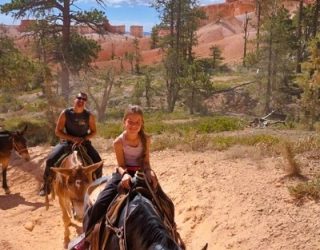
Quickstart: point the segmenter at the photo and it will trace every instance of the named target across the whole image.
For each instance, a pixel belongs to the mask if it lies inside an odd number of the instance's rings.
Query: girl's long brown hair
[[[143,150],[140,161],[141,162],[141,166],[143,167],[146,154],[147,140],[147,136],[144,130],[144,121],[143,112],[142,108],[138,105],[129,105],[127,109],[124,114],[123,121],[124,123],[125,121],[129,115],[134,114],[138,114],[141,116],[142,120],[142,124],[141,128],[139,132],[140,139],[142,143]]]

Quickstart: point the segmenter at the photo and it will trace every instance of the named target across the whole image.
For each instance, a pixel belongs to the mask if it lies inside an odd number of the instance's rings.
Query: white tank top
[[[128,166],[140,166],[141,164],[140,160],[143,152],[143,148],[141,140],[139,143],[136,147],[131,146],[127,144],[125,138],[124,134],[123,132],[120,136],[121,140],[122,140],[124,155],[125,165]]]

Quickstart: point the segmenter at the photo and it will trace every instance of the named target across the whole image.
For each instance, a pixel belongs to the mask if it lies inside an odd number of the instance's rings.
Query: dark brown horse
[[[185,249],[185,246],[176,230],[171,223],[164,223],[165,220],[164,215],[152,201],[152,196],[149,191],[142,187],[135,181],[135,185],[127,195],[123,194],[118,197],[123,201],[119,203],[114,199],[115,206],[106,212],[105,222],[101,222],[100,226],[97,225],[91,237],[88,238],[92,250],[110,249],[115,250],[172,250],[180,250]],[[103,188],[107,179],[103,183],[98,183],[98,178],[96,185],[93,184],[88,190],[87,196],[84,203],[89,206],[94,203],[98,194]],[[111,213],[109,218],[110,210],[119,210],[115,207],[122,207],[119,211],[118,216],[114,217],[114,213]],[[173,214],[174,212],[174,205],[173,204],[166,204]],[[163,192],[159,184],[157,194],[158,195]],[[76,247],[72,248],[71,245],[69,249],[79,249]],[[126,197],[124,201],[120,196]]]
[[[26,143],[26,139],[23,136],[28,126],[24,126],[26,127],[21,131],[1,131],[0,134],[0,162],[2,165],[2,186],[5,191],[6,195],[7,194],[11,193],[7,184],[7,177],[6,179],[7,172],[7,168],[9,164],[11,153],[14,150],[24,159],[28,161],[30,160],[30,156],[27,147]]]
[[[138,193],[129,203],[127,207],[122,210],[119,221],[115,227],[120,230],[115,234],[111,234],[106,245],[105,245],[104,249],[109,249],[118,250],[123,249],[121,245],[124,244],[124,249],[137,250],[180,250],[184,249],[177,244],[167,228],[164,224],[161,217],[150,200]],[[123,242],[121,238],[121,237],[123,237]]]

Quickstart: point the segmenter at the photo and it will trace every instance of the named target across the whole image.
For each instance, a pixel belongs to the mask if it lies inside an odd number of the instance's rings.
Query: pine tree
[[[96,48],[98,47],[90,41],[87,41],[72,33],[72,25],[76,26],[79,25],[84,24],[100,32],[102,27],[103,22],[107,21],[102,11],[95,9],[88,11],[81,11],[76,4],[79,0],[66,0],[62,1],[58,0],[42,1],[31,1],[11,0],[10,3],[0,5],[0,12],[4,14],[10,14],[16,19],[20,19],[30,15],[42,21],[47,23],[48,34],[52,35],[56,40],[57,49],[56,50],[56,58],[60,65],[61,71],[61,92],[65,99],[68,100],[70,89],[69,83],[70,73],[70,67],[76,60],[74,50],[80,49],[82,54],[82,55],[77,54],[78,57],[84,58],[84,53],[89,53],[88,57],[95,56],[96,49],[87,49],[92,45]],[[77,46],[77,43],[72,42],[73,37],[84,45],[85,50],[81,47]],[[95,0],[99,4],[103,4],[103,0]]]
[[[310,130],[314,129],[314,124],[317,118],[320,114],[320,53],[320,35],[318,35],[313,39],[311,41],[308,50],[310,55],[308,60],[302,64],[302,74],[298,76],[297,80],[300,85],[303,89],[303,93],[301,99],[302,108],[304,112],[304,116]]]
[[[273,109],[280,108],[287,97],[286,89],[289,87],[289,80],[292,76],[293,72],[294,64],[295,63],[293,53],[296,46],[295,28],[288,12],[282,5],[281,8],[275,0],[272,12],[264,16],[262,31],[259,42],[262,49],[259,52],[258,58],[259,62],[258,64],[261,74],[261,81],[265,82],[266,86],[265,99],[265,107],[264,109],[265,113],[269,113]]]
[[[198,1],[194,0],[172,0],[166,1],[156,0],[154,3],[154,7],[161,13],[161,26],[168,28],[169,35],[164,38],[162,44],[166,54],[164,59],[165,75],[167,95],[167,104],[169,112],[173,112],[181,90],[182,88],[180,80],[184,78],[186,72],[185,67],[193,61],[193,55],[192,48],[196,43],[196,38],[195,33],[198,24],[198,20],[203,17],[203,13],[198,8]]]

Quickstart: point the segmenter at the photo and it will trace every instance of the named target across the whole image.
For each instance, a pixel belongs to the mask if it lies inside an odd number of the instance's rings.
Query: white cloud
[[[152,2],[152,0],[104,0],[103,2],[108,6],[116,7],[119,6],[138,5],[141,6],[150,6],[150,5]],[[90,3],[96,3],[96,0],[81,0],[77,2],[85,3],[89,4]]]
[[[224,0],[201,0],[199,1],[200,5],[207,5],[212,4],[223,3],[226,1]]]
[[[104,3],[108,6],[116,7],[121,6],[135,5],[144,6],[150,6],[152,2],[155,2],[152,0],[104,0]],[[200,5],[204,5],[218,3],[222,3],[226,1],[224,0],[201,0],[199,1]],[[87,3],[93,3],[97,1],[95,0],[81,0],[78,2]]]

